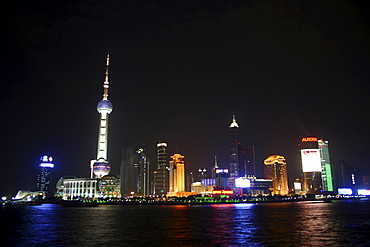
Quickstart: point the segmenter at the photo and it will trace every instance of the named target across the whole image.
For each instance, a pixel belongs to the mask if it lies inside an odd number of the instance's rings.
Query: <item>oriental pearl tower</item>
[[[96,160],[92,160],[90,165],[91,171],[91,178],[100,178],[104,176],[109,174],[110,170],[110,164],[107,159],[108,130],[108,118],[113,109],[113,105],[108,99],[108,95],[109,83],[108,78],[109,74],[108,70],[109,66],[109,52],[107,55],[106,63],[105,80],[103,84],[103,99],[97,103],[97,110],[100,115],[100,122],[98,139],[97,158]]]

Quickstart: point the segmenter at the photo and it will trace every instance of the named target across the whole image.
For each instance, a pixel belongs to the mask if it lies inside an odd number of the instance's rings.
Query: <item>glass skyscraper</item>
[[[157,195],[161,196],[162,195],[166,195],[169,190],[169,168],[167,160],[167,143],[161,142],[157,144],[157,169],[154,173],[154,194]]]
[[[144,152],[144,148],[140,148],[134,152],[134,149],[130,147],[123,149],[122,155],[121,168],[121,192],[123,196],[136,195],[142,196],[146,196],[150,194],[149,187],[150,189],[150,172],[149,170],[150,162]]]
[[[321,170],[322,190],[325,191],[332,192],[334,191],[333,178],[332,168],[331,166],[329,152],[328,142],[327,140],[319,139],[318,142],[318,146],[320,150],[321,166]]]

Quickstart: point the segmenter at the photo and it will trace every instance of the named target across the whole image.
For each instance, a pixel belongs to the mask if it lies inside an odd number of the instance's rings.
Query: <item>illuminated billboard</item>
[[[238,188],[249,188],[250,186],[250,179],[244,178],[236,178],[235,181],[235,187]]]
[[[353,193],[352,189],[350,188],[338,188],[338,194],[341,195],[352,195]]]
[[[297,190],[301,190],[302,189],[301,182],[294,182],[294,189]]]
[[[370,196],[370,189],[358,189],[358,195],[369,196]]]
[[[317,142],[318,140],[318,138],[316,137],[304,137],[300,140],[303,142]]]
[[[230,195],[234,193],[232,190],[214,190],[213,189],[212,194],[219,194],[226,195]]]
[[[321,165],[320,150],[318,149],[303,149],[301,150],[302,170],[304,172],[321,172]]]
[[[223,169],[219,168],[215,170],[215,173],[228,173],[228,169]]]

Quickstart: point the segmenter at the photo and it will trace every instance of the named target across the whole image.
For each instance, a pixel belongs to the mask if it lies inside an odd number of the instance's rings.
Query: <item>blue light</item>
[[[42,163],[38,166],[41,167],[50,168],[54,168],[54,164],[50,163]]]

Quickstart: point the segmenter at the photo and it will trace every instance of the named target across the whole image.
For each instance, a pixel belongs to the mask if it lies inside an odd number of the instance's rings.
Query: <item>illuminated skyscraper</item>
[[[298,145],[300,148],[301,161],[303,178],[302,185],[302,189],[303,193],[308,194],[316,194],[321,193],[322,188],[321,177],[321,162],[320,151],[318,147],[318,138],[311,136],[301,138],[301,143]]]
[[[332,192],[334,191],[333,178],[333,174],[331,165],[330,160],[328,142],[327,140],[319,139],[318,141],[318,145],[320,150],[321,162],[321,169],[322,189],[324,191]]]
[[[289,190],[288,185],[288,178],[287,174],[286,161],[284,157],[280,155],[272,155],[270,156],[264,160],[265,168],[265,177],[266,179],[270,179],[272,180],[273,188],[273,192],[272,190],[273,195],[287,195]]]
[[[121,192],[123,196],[135,195],[140,196],[145,196],[150,194],[149,187],[150,189],[150,182],[149,180],[150,174],[149,170],[150,162],[144,152],[144,148],[140,148],[134,152],[134,149],[130,147],[123,149],[122,155],[121,170],[121,188]]]
[[[239,162],[238,155],[238,146],[240,143],[240,135],[239,126],[236,121],[235,115],[233,115],[232,123],[231,123],[229,127],[230,137],[230,176],[232,177],[236,177],[240,176],[238,166]]]
[[[175,155],[171,156],[172,160],[170,162],[170,167],[169,188],[169,192],[184,192],[185,190],[185,173],[184,160],[183,162],[184,157],[180,154],[173,154]]]
[[[109,174],[110,170],[110,164],[107,158],[108,136],[108,118],[113,109],[112,103],[108,99],[109,79],[108,81],[109,72],[108,74],[109,62],[109,53],[107,56],[106,63],[105,80],[103,84],[103,96],[102,100],[98,102],[97,106],[97,110],[100,114],[100,122],[98,139],[97,158],[96,160],[92,160],[90,165],[91,171],[91,178],[96,177],[102,177]]]
[[[236,121],[235,115],[233,115],[233,120],[229,127],[230,137],[230,177],[239,177],[250,176],[255,175],[255,159],[254,146],[245,146],[240,143],[240,135],[239,126]]]
[[[167,143],[162,142],[157,144],[157,169],[154,173],[154,194],[157,195],[166,195],[169,190],[169,169],[167,161]]]
[[[51,193],[50,188],[50,186],[52,182],[52,173],[54,166],[53,162],[52,164],[53,158],[46,155],[43,155],[40,159],[41,163],[39,165],[39,171],[37,181],[37,190],[46,192],[49,194]]]

